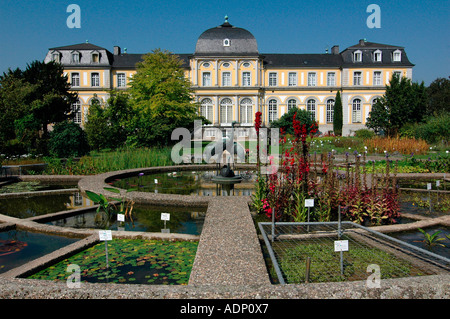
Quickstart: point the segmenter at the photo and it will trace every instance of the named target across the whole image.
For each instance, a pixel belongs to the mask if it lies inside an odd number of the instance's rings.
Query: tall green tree
[[[411,80],[405,77],[401,78],[395,73],[386,89],[384,96],[379,99],[372,109],[367,120],[366,126],[378,132],[382,131],[389,136],[396,136],[401,128],[408,123],[418,123],[423,121],[426,113],[427,99],[426,89],[423,82],[420,84],[411,82]]]
[[[333,130],[335,135],[338,136],[342,136],[343,120],[343,112],[342,101],[340,93],[340,91],[338,91],[336,95],[334,107],[333,118]]]
[[[184,75],[184,71],[181,67],[182,64],[178,57],[169,52],[157,49],[143,57],[143,61],[137,64],[137,72],[132,78],[130,90],[131,100],[131,104],[136,115],[133,119],[131,125],[136,129],[136,133],[128,138],[134,144],[140,146],[163,145],[171,144],[171,134],[174,129],[180,127],[193,128],[194,120],[199,118],[198,114],[198,106],[194,103],[189,81]]]
[[[432,82],[427,89],[428,99],[427,111],[427,115],[431,116],[434,115],[439,115],[445,113],[450,113],[450,80],[445,78],[438,78]]]

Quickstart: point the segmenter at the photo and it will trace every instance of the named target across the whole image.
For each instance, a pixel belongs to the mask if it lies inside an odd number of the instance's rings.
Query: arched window
[[[80,124],[82,123],[82,119],[81,104],[80,100],[79,100],[72,104],[72,112],[74,115],[73,119],[74,123]]]
[[[355,123],[361,123],[361,100],[357,98],[358,99],[354,99],[352,105],[352,122]]]
[[[316,101],[313,99],[309,99],[307,102],[307,112],[308,110],[311,114],[311,118],[312,120],[316,120]]]
[[[287,107],[288,113],[293,107],[294,109],[297,105],[297,101],[294,99],[289,99],[287,103]]]
[[[220,106],[220,123],[232,123],[233,117],[232,108],[233,104],[231,99],[229,98],[225,98],[221,101]]]
[[[268,117],[269,123],[277,119],[278,112],[277,111],[277,101],[274,99],[270,99],[268,105],[269,103],[268,112]]]
[[[252,100],[248,98],[244,98],[240,103],[240,122],[243,123],[252,123],[253,121],[253,105]]]
[[[201,116],[205,117],[207,119],[211,122],[213,122],[213,103],[211,99],[210,98],[206,98],[201,101],[200,112],[201,110]]]
[[[335,100],[333,99],[329,99],[328,101],[327,99],[326,114],[326,119],[327,123],[333,123],[334,109]]]

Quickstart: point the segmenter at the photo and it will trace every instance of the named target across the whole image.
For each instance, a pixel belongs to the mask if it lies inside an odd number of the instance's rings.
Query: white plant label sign
[[[314,207],[314,199],[305,199],[305,207]]]
[[[111,230],[100,230],[99,233],[99,239],[102,241],[111,241],[112,239],[112,234]]]
[[[335,252],[348,251],[348,240],[342,240],[338,241],[334,241],[334,250]]]
[[[161,220],[168,221],[170,221],[170,214],[168,213],[161,213]]]

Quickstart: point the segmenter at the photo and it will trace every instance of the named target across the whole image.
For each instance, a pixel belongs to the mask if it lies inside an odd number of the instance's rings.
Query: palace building
[[[340,90],[343,107],[343,135],[348,135],[365,126],[366,119],[375,101],[384,94],[386,86],[394,73],[412,79],[413,64],[409,60],[403,47],[369,42],[361,40],[356,44],[341,51],[337,45],[331,48],[330,53],[320,54],[272,54],[259,52],[257,41],[250,31],[229,24],[228,17],[222,25],[208,29],[199,36],[194,54],[176,54],[182,62],[186,77],[190,80],[196,101],[199,105],[199,112],[213,124],[204,127],[208,137],[208,127],[230,127],[233,121],[238,122],[241,128],[252,127],[254,122],[254,114],[258,111],[262,112],[264,125],[269,126],[272,121],[279,118],[294,106],[310,111],[319,124],[319,130],[323,133],[333,130],[333,112],[336,93]],[[127,89],[133,75],[136,71],[135,65],[142,60],[143,54],[132,54],[116,46],[112,53],[104,48],[88,43],[50,48],[44,62],[56,61],[62,64],[74,91],[79,94],[79,100],[74,106],[75,122],[84,125],[92,100],[96,97],[102,104],[106,103],[111,90]]]

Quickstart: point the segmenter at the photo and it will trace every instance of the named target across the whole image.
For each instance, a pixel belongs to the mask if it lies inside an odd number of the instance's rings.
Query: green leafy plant
[[[445,247],[445,245],[436,242],[441,241],[446,239],[438,236],[441,232],[442,231],[437,231],[431,235],[420,228],[417,229],[424,235],[424,239],[423,242],[424,242],[429,246],[439,245],[440,246]]]

